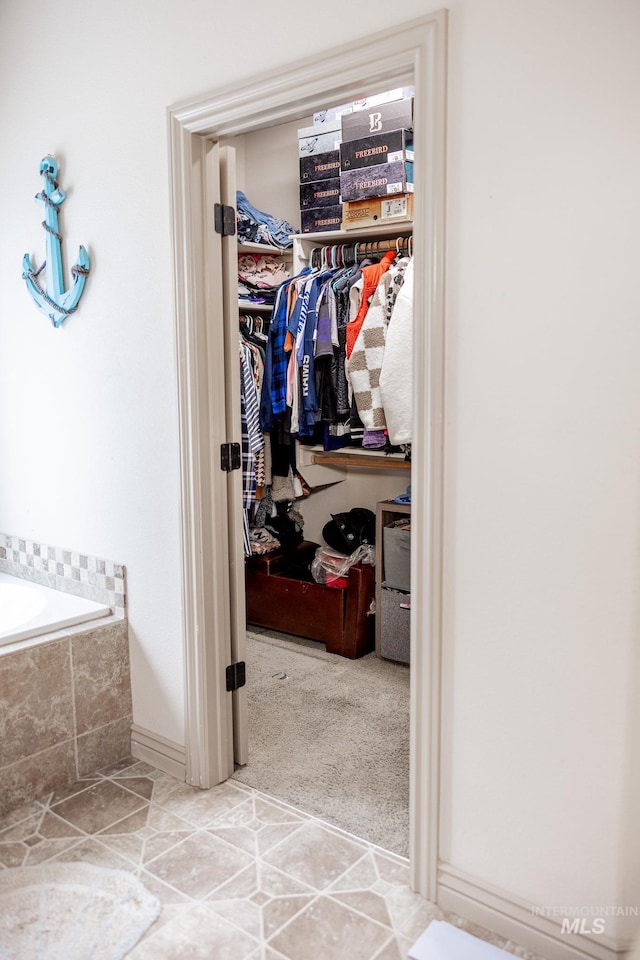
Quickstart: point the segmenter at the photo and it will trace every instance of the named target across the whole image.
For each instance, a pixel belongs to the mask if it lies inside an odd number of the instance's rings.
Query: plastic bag
[[[349,570],[355,563],[363,563],[375,565],[375,545],[362,544],[351,555],[345,555],[325,547],[318,547],[311,565],[311,573],[316,582],[326,584],[338,579],[347,578]]]

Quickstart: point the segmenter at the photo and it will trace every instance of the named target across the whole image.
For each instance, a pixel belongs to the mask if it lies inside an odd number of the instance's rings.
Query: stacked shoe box
[[[410,120],[406,133],[412,129],[413,88],[397,88],[381,94],[329,108],[313,115],[313,126],[298,129],[300,180],[301,233],[307,233],[342,229],[344,225],[341,166],[341,144],[343,140],[356,140],[367,135],[367,131],[373,123],[375,133],[400,128]],[[386,205],[388,217],[398,208],[399,198],[393,195],[393,202]],[[405,196],[404,179],[396,193]],[[346,137],[344,131],[348,117],[352,124]],[[403,149],[412,150],[409,139]],[[407,200],[399,204],[406,212]],[[375,159],[380,163],[384,163],[378,152]],[[366,225],[356,219],[354,226]],[[367,159],[360,167],[371,165]],[[392,171],[394,175],[400,171],[398,167]],[[403,219],[411,219],[412,211]],[[351,130],[365,130],[351,134]],[[370,197],[371,193],[365,193],[362,197]],[[394,219],[403,218],[396,215]]]
[[[339,148],[341,140],[341,117],[343,112],[353,110],[351,102],[314,115],[314,126],[298,129],[300,183],[301,233],[309,233],[341,229],[342,217],[342,205],[340,195],[340,161]]]
[[[402,98],[381,103],[373,103],[342,116],[341,128],[340,161],[340,190],[343,203],[342,228],[347,230],[370,226],[380,223],[410,221],[413,217],[413,97]]]

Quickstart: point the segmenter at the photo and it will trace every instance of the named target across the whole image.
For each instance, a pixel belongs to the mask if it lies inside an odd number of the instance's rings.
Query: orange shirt
[[[381,258],[380,262],[362,268],[363,288],[359,309],[355,319],[347,324],[346,333],[346,356],[350,357],[354,346],[368,310],[370,300],[382,275],[389,269],[397,254],[395,250],[390,250]]]

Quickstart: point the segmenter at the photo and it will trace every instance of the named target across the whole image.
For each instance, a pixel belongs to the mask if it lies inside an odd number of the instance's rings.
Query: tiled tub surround
[[[409,862],[232,780],[206,791],[185,784],[144,763],[129,759],[70,787],[39,798],[0,821],[0,868],[77,860],[133,872],[162,903],[162,913],[126,960],[369,960],[405,960],[409,948],[432,919],[444,919],[526,960],[540,960],[520,947],[454,915],[444,913],[409,889]]]
[[[107,604],[116,616],[122,618],[126,617],[126,578],[124,566],[113,561],[19,537],[0,533],[0,571],[96,602]]]
[[[33,800],[47,791],[62,788],[129,754],[132,716],[127,620],[110,616],[92,626],[85,624],[39,638],[0,648],[0,817],[24,801]]]

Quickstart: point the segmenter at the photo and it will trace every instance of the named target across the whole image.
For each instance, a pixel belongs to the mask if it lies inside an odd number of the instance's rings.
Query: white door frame
[[[231,697],[225,690],[225,661],[228,649],[230,580],[225,550],[228,543],[227,489],[217,461],[219,443],[226,442],[221,297],[213,282],[212,255],[203,201],[209,188],[204,168],[211,141],[308,115],[332,102],[340,103],[355,99],[371,88],[414,81],[416,88],[414,142],[417,157],[415,191],[415,294],[412,483],[412,529],[410,857],[413,889],[435,900],[438,861],[442,583],[444,279],[446,96],[446,11],[440,11],[247,81],[171,107],[168,112],[180,439],[183,625],[185,650],[187,782],[206,788],[224,780],[233,772]]]

